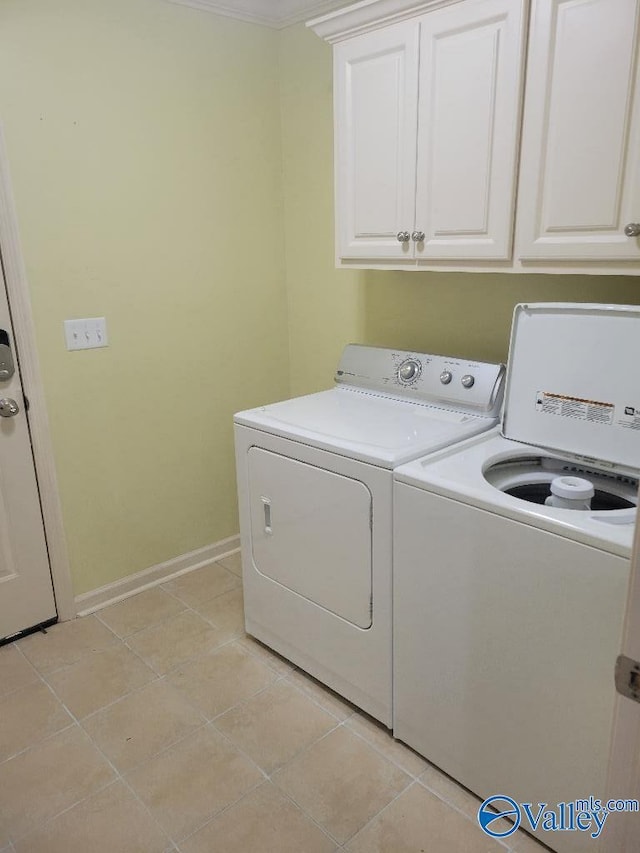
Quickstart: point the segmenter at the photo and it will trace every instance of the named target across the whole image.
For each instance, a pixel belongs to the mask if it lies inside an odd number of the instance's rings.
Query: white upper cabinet
[[[519,126],[522,30],[522,0],[467,0],[461,3],[339,43],[334,52],[336,139],[336,202],[338,254],[340,258],[509,258],[511,253],[516,154]]]
[[[521,93],[523,22],[523,2],[511,0],[468,0],[457,5],[435,11],[420,18],[420,55],[417,171],[415,227],[425,238],[416,244],[416,258],[507,259],[511,257]]]
[[[640,274],[640,0],[459,0],[364,0],[309,23],[317,33],[334,44],[336,211],[336,252],[338,265],[358,267]]]
[[[407,255],[409,234],[404,242],[398,240],[398,233],[412,228],[415,204],[418,62],[418,26],[414,21],[389,27],[337,45],[335,52],[336,175],[337,240],[340,256],[346,258],[400,258]]]
[[[536,0],[532,11],[518,212],[518,253],[523,259],[616,260],[640,259],[640,239],[625,235],[625,226],[640,222],[640,79],[639,75],[640,3],[636,0]]]

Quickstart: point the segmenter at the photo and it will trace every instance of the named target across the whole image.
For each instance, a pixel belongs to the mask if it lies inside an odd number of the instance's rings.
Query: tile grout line
[[[416,778],[416,782],[422,787],[446,805],[461,815],[474,825],[477,825],[477,820],[473,817],[465,812],[460,806],[447,798],[442,794],[430,787],[424,782],[420,778]],[[470,794],[470,796],[475,796],[454,779],[448,776],[441,771],[434,765],[430,765],[444,776],[452,781],[460,790]],[[498,838],[494,838],[493,841],[504,847],[507,853],[511,853],[511,849],[505,842]],[[479,799],[478,804],[478,809],[481,802]]]
[[[45,682],[45,684],[62,705],[72,718],[86,737],[115,774],[115,778],[109,783],[98,790],[80,799],[70,806],[43,822],[40,826],[44,827],[49,823],[56,819],[61,815],[101,792],[118,781],[122,782],[138,802],[148,814],[163,836],[168,839],[169,843],[173,845],[173,840],[163,828],[148,808],[109,757],[101,748],[91,735],[86,731],[80,720],[78,720],[58,695],[52,686]]]
[[[375,751],[380,756],[391,763],[408,776],[414,781],[419,781],[419,777],[426,771],[426,767],[417,774],[412,772],[402,765],[396,760],[385,754],[379,747],[366,737],[366,735],[356,731],[348,725],[348,720],[352,720],[351,716],[345,723],[350,732],[363,741]],[[393,739],[391,743],[395,744],[397,743],[404,747],[405,745],[401,742]],[[421,760],[427,761],[425,758]]]
[[[281,789],[277,784],[277,783],[270,780],[272,784],[276,786],[279,793],[295,807],[333,843],[342,848],[344,843],[339,842],[331,833],[328,829],[324,827],[310,814],[286,792]]]
[[[149,815],[152,820],[162,833],[176,849],[176,843],[158,822],[154,816],[132,787],[125,775],[117,767],[84,727],[83,722],[91,718],[128,697],[142,690],[150,685],[166,680],[166,676],[178,667],[187,663],[213,650],[209,649],[206,653],[197,654],[178,664],[173,667],[164,674],[159,673],[144,660],[135,650],[130,648],[125,638],[117,636],[110,626],[104,623],[98,615],[97,619],[114,637],[121,645],[130,651],[154,674],[155,678],[143,685],[127,692],[127,693],[105,706],[80,719],[74,715],[57,693],[54,687],[48,683],[45,675],[36,669],[34,665],[20,649],[20,653],[34,671],[36,678],[34,684],[39,682],[43,684],[62,706],[72,721],[69,725],[25,749],[20,752],[25,752],[38,746],[43,742],[52,738],[59,734],[76,726],[83,732],[90,742],[104,759],[115,775],[107,784],[79,799],[64,809],[48,818],[35,828],[43,827],[60,816],[119,781],[126,786],[126,787]],[[162,749],[127,770],[126,773],[130,774],[146,763],[151,761],[168,751],[195,733],[205,729],[209,726],[211,730],[215,732],[227,742],[240,754],[254,766],[255,766],[263,778],[244,794],[244,796],[264,782],[269,776],[246,753],[235,744],[222,732],[217,727],[213,722],[213,718],[209,719],[201,710],[196,708],[180,690],[180,694],[187,702],[200,716],[203,721],[202,725],[193,730],[169,744],[164,746]],[[283,673],[278,671],[266,662],[260,659],[257,655],[251,654],[250,650],[246,649],[247,654],[250,654],[253,659],[260,663],[272,673],[276,676],[273,682],[257,693],[260,693],[267,689],[274,684],[286,679],[290,672]],[[214,627],[219,628],[210,620],[200,614],[193,608],[167,590],[163,590],[168,594],[180,602],[186,609],[180,612],[190,611],[194,613],[206,622]],[[100,654],[103,650],[96,651],[92,650],[81,656],[78,660],[68,665],[57,668],[46,674],[49,676],[71,667],[90,654]],[[233,637],[216,647],[218,649],[228,645],[238,639],[242,639],[241,635],[240,637]],[[218,717],[241,704],[241,702],[216,715]],[[200,827],[193,831],[198,831],[211,820],[217,816],[214,815]],[[163,624],[173,617],[168,617],[152,627]],[[223,595],[238,588],[237,586],[218,595]],[[19,837],[22,838],[28,833],[34,830],[30,829],[26,834]],[[229,807],[240,800],[235,800]],[[297,689],[296,685],[290,685]],[[211,600],[218,597],[214,596]],[[115,641],[112,645],[116,645]],[[110,644],[107,648],[111,648]],[[251,694],[254,696],[258,694]]]
[[[430,787],[418,777],[415,780],[419,785],[443,803],[458,813],[473,824],[475,819],[465,812],[459,805],[448,799],[441,793]],[[511,850],[498,838],[492,840],[509,850]],[[456,781],[452,780],[455,785],[461,790],[467,792],[467,790]],[[438,770],[437,766],[435,769]],[[435,765],[430,766],[435,767]]]
[[[22,755],[39,747],[44,743],[65,732],[77,727],[84,732],[77,719],[57,695],[51,686],[46,681],[41,673],[38,673],[39,678],[42,683],[52,694],[70,716],[72,721],[69,725],[58,731],[36,742],[20,752],[15,754],[12,758]],[[34,830],[45,826],[51,821],[73,808],[90,797],[105,790],[117,780],[112,779],[104,785],[100,786],[97,790],[78,800],[31,828],[26,832],[10,839],[13,850],[13,843],[18,841],[24,838]],[[89,738],[92,744],[93,740]],[[11,831],[10,835],[14,836]]]
[[[362,826],[347,839],[343,843],[343,847],[346,847],[359,833],[363,831],[379,817],[401,796],[411,789],[417,783],[417,779],[412,779],[411,782],[400,791],[374,815]]]
[[[0,761],[0,769],[6,763],[22,756],[40,747],[52,739],[73,728],[76,723],[73,720],[56,731],[48,734],[32,743],[20,750],[8,756]]]
[[[285,677],[289,682],[293,688],[297,690],[321,709],[328,713],[341,723],[344,723],[353,717],[356,712],[355,705],[350,714],[341,719],[338,715],[321,704],[320,700],[313,696],[311,692],[307,692],[303,687],[295,683],[292,679],[293,673],[298,672],[307,679],[312,679],[314,676],[310,676],[302,670],[296,667],[292,672],[288,673]],[[332,689],[318,683],[323,690],[329,692],[329,695],[332,699],[335,695],[339,701],[350,704],[348,700],[330,690]],[[317,682],[313,681],[310,683],[314,684]]]
[[[212,816],[188,837],[199,831],[263,784],[268,783],[272,784],[283,797],[293,804],[295,808],[337,846],[342,847],[339,841],[326,829],[321,826],[306,810],[302,805],[298,803],[273,780],[272,776],[286,767],[306,751],[345,724],[346,720],[341,720],[321,705],[301,688],[287,680],[292,673],[283,673],[276,680],[266,687],[246,698],[212,718],[210,723],[217,732],[237,751],[255,765],[263,776],[263,780],[244,793],[240,798]],[[335,725],[318,738],[302,747],[284,763],[268,773],[247,753],[226,734],[215,725],[215,720],[219,719],[227,713],[239,707],[244,706],[256,697],[281,682],[285,682],[303,697],[333,718]]]
[[[101,623],[111,634],[113,638],[106,646],[96,649],[92,648],[81,654],[78,659],[54,668],[46,672],[47,676],[55,674],[71,667],[90,655],[100,653],[108,650],[114,647],[121,639],[105,624]],[[83,617],[77,617],[67,622],[60,622],[48,627],[44,633],[48,634],[52,629],[81,620],[92,618],[93,614]],[[24,658],[33,668],[39,676],[45,676],[30,659],[24,651],[17,644],[21,641],[17,640],[16,646]],[[33,634],[20,639],[26,640],[33,636]]]
[[[185,740],[190,736],[203,729],[209,724],[209,720],[187,697],[180,693],[180,695],[193,711],[199,715],[201,721],[199,725],[185,734],[180,736],[146,758],[123,771],[116,771],[121,775],[133,773],[146,763],[156,758],[168,750]],[[156,679],[131,691],[91,714],[77,720],[78,724],[82,730],[102,754],[102,750],[89,732],[84,727],[85,722],[126,699],[155,684],[165,681],[165,677],[161,676]],[[171,683],[167,682],[170,687],[177,690]],[[112,763],[110,759],[105,755],[108,761]]]
[[[205,600],[209,601],[242,587],[242,578],[215,560],[204,565],[191,569],[172,579],[160,581],[152,586],[147,587],[119,601],[109,603],[107,602],[85,616],[94,616],[100,620],[102,624],[114,633],[115,632],[107,623],[103,621],[99,614],[104,611],[128,601],[134,601],[136,597],[154,589],[159,589],[181,604],[186,609],[193,610],[197,613],[192,606],[179,597],[179,595],[164,587],[165,585],[189,576],[192,572],[202,570],[215,563],[227,573],[237,583],[232,587]],[[171,618],[171,614],[150,625],[139,629],[124,637],[118,637],[122,640],[147,628],[159,625]],[[82,616],[76,618],[86,618]]]
[[[186,602],[175,593],[159,585],[159,588],[172,599],[181,605],[183,609],[176,613],[168,615],[148,625],[142,627],[121,637],[117,635],[120,640],[125,643],[133,637],[137,636],[145,631],[159,628],[174,619],[186,612],[190,612],[198,616],[206,622],[219,630],[223,629],[201,614],[192,606]],[[106,627],[114,633],[116,633],[100,615],[101,610],[92,614]],[[224,594],[236,590],[242,587],[236,586],[215,595],[205,601],[212,601]],[[129,600],[134,600],[136,596],[132,596]],[[117,606],[119,602],[109,606]],[[138,594],[143,594],[146,590]]]
[[[116,774],[116,778],[106,785],[105,788],[119,780],[130,790],[134,797],[138,800],[177,850],[177,843],[162,827],[131,785],[125,776],[133,773],[147,763],[151,762],[197,733],[209,727],[225,740],[260,772],[263,778],[236,800],[228,805],[225,809],[233,805],[268,779],[267,775],[252,758],[236,745],[222,732],[214,725],[213,720],[219,717],[238,706],[247,700],[242,700],[214,717],[210,719],[198,708],[177,688],[167,680],[167,676],[178,667],[190,662],[205,654],[197,654],[183,662],[176,665],[164,674],[158,674],[141,658],[142,662],[149,667],[156,677],[146,684],[132,690],[105,706],[80,719],[71,714],[69,710],[51,686],[45,682],[48,687],[72,718],[111,767]],[[82,723],[128,697],[142,691],[145,687],[162,681],[166,682],[180,693],[181,697],[198,713],[203,721],[201,725],[163,747],[137,764],[124,771],[119,771],[118,769],[86,730]],[[272,667],[262,664],[271,671],[277,677],[270,684],[258,691],[260,693],[277,683],[284,680],[289,673],[279,673]],[[48,820],[52,820],[94,795],[90,794]],[[188,837],[201,829],[220,813],[219,812],[209,818]],[[214,651],[233,642],[238,638],[234,637],[214,649],[208,651]],[[121,643],[128,648],[125,638],[119,638]],[[252,655],[253,659],[263,663],[257,657]],[[45,676],[40,675],[43,681]],[[258,694],[253,694],[249,699]],[[72,724],[66,728],[72,728]],[[45,821],[44,825],[50,821]]]
[[[333,843],[342,848],[342,844],[316,821],[304,808],[278,786],[271,778],[272,774],[283,769],[305,751],[328,735],[344,725],[356,713],[355,709],[345,718],[341,719],[333,712],[321,704],[319,700],[309,692],[292,681],[291,676],[298,670],[303,676],[308,677],[304,672],[293,665],[292,670],[280,674],[268,661],[253,652],[250,647],[237,644],[244,649],[257,661],[275,672],[277,676],[275,680],[261,689],[221,712],[208,720],[208,724],[245,758],[249,760],[259,771],[264,777],[262,782],[258,783],[243,794],[240,798],[209,818],[201,825],[177,844],[181,843],[200,831],[219,816],[236,804],[266,781],[270,782],[276,786],[281,795],[291,802],[295,807]],[[227,713],[246,704],[257,696],[272,688],[276,683],[285,682],[296,691],[334,719],[337,723],[319,738],[296,752],[287,762],[268,774],[240,747],[215,725],[215,721]],[[232,643],[251,636],[244,631],[244,635],[234,636],[227,641],[202,653],[198,653],[167,671],[161,678],[165,677],[180,666],[186,665],[195,660]],[[224,630],[211,619],[196,610],[181,598],[178,593],[161,587],[166,593],[183,605],[186,611],[194,613],[215,628]],[[221,596],[243,587],[241,586],[227,590],[207,600],[212,601]],[[394,762],[390,761],[413,780],[415,778]],[[390,760],[377,750],[375,750],[384,760]],[[367,745],[373,747],[365,738],[361,738]],[[321,689],[328,690],[324,685],[319,685]],[[126,642],[128,638],[123,638],[123,642],[130,648]],[[161,624],[174,617],[167,617]],[[339,696],[339,701],[348,701]]]
[[[63,814],[90,798],[96,795],[120,780],[140,804],[170,843],[175,846],[175,842],[158,822],[155,817],[133,788],[125,776],[105,753],[85,728],[83,723],[108,708],[154,684],[165,680],[171,669],[163,675],[157,673],[144,661],[140,658],[156,677],[149,682],[128,692],[110,703],[82,718],[78,718],[73,714],[52,686],[47,681],[45,675],[33,667],[39,681],[43,683],[70,716],[72,721],[69,725],[39,741],[16,754],[21,754],[37,747],[46,741],[77,725],[104,759],[115,774],[115,778],[95,791],[81,798],[59,812],[39,824],[37,828],[43,827]],[[125,771],[129,775],[149,761],[153,760],[162,754],[185,740],[190,736],[206,728],[212,722],[197,708],[180,692],[181,697],[198,713],[202,721],[201,725],[172,742]],[[61,667],[47,674],[51,675],[69,667]],[[128,648],[124,639],[117,637],[118,641],[124,646]],[[92,654],[99,654],[104,650],[100,650]],[[183,664],[178,664],[174,669]],[[19,838],[24,838],[27,833]],[[230,641],[221,645],[227,645]]]
[[[224,631],[223,627],[210,618],[201,613],[181,598],[178,593],[167,589],[160,585],[163,591],[182,606],[184,610],[169,616],[118,639],[149,668],[160,678],[166,677],[179,667],[184,666],[212,652],[244,639],[250,637],[243,629],[242,633],[233,635],[217,645],[209,647],[206,651],[200,651],[175,664],[163,673],[158,672],[149,662],[144,659],[138,651],[129,645],[131,638],[137,636],[145,630],[158,628],[185,612],[191,612],[216,630]],[[242,590],[242,578],[225,567],[221,566],[234,580],[239,581],[237,585],[216,595],[206,599],[206,603],[222,596],[238,590]],[[253,652],[250,648],[237,643],[244,649],[256,660],[276,672],[280,676],[285,677],[291,673],[278,673],[276,667]],[[99,610],[92,614],[110,630],[115,633],[99,616]],[[294,664],[291,671],[295,670]]]
[[[207,817],[204,821],[178,841],[174,841],[176,848],[180,851],[180,845],[187,841],[227,811],[235,806],[248,796],[260,788],[267,780],[263,778],[245,791],[236,799],[225,806],[214,814]],[[263,773],[260,767],[257,768]]]
[[[130,640],[147,630],[157,629],[184,613],[190,612],[215,629],[221,631],[225,630],[212,620],[204,616],[169,590],[163,590],[166,594],[181,604],[184,609],[178,613],[167,616],[160,620],[123,637],[119,638],[121,642],[160,678],[166,677],[174,670],[227,645],[241,638],[241,635],[235,635],[218,644],[207,647],[206,651],[201,650],[170,667],[166,672],[161,673],[134,648],[129,644]],[[242,588],[237,586],[206,600],[211,601],[227,593]],[[108,627],[99,616],[97,618]]]
[[[53,670],[45,675],[37,670],[35,666],[22,650],[18,649],[19,653],[36,675],[33,684],[43,682],[61,704],[73,722],[67,726],[11,757],[19,755],[77,725],[103,757],[115,774],[115,778],[101,788],[85,797],[38,825],[43,826],[92,796],[96,795],[120,780],[150,816],[154,824],[158,826],[163,835],[169,839],[170,847],[165,849],[180,850],[179,845],[267,782],[274,784],[279,792],[332,842],[342,849],[360,832],[373,821],[397,799],[417,783],[441,801],[467,819],[471,820],[468,814],[419,779],[424,772],[417,774],[410,772],[393,758],[389,757],[363,734],[353,730],[348,724],[357,712],[355,708],[346,718],[341,719],[330,709],[322,705],[320,700],[293,680],[296,672],[306,678],[306,673],[296,667],[283,672],[264,657],[254,652],[250,645],[241,643],[244,638],[252,639],[247,633],[233,636],[219,645],[197,653],[172,667],[164,673],[159,673],[145,661],[137,651],[129,646],[127,640],[149,627],[158,627],[178,615],[170,616],[125,637],[119,637],[95,612],[96,620],[105,627],[123,647],[127,649],[150,670],[154,677],[144,685],[128,692],[112,702],[93,712],[80,720],[73,715],[48,682],[48,677],[79,662],[84,657],[92,653],[99,654],[112,648],[114,643],[96,652],[92,650],[72,663]],[[190,736],[209,727],[230,744],[234,749],[259,770],[263,778],[245,792],[236,800],[223,808],[182,839],[180,843],[174,841],[158,823],[147,807],[124,777],[84,728],[83,722],[113,705],[151,685],[161,681],[168,681],[168,676],[180,667],[188,664],[212,652],[223,648],[234,642],[254,659],[272,672],[276,676],[271,683],[210,718],[193,705],[184,694],[180,692],[186,702],[196,710],[204,721],[202,725],[158,751],[125,772],[130,775],[141,766],[173,748]],[[298,803],[278,786],[271,777],[286,767],[302,754],[341,726],[360,739],[383,759],[401,770],[411,781],[388,803],[374,815],[348,839],[341,844],[325,829]],[[330,730],[294,754],[285,763],[268,774],[248,755],[217,727],[215,721],[236,708],[244,706],[257,696],[283,682],[334,719],[337,723]],[[182,606],[180,613],[189,612],[193,613],[215,629],[225,630],[210,618],[200,613],[176,594],[161,587],[163,591]],[[239,585],[211,597],[207,602],[241,589]],[[222,567],[237,580],[241,579],[223,565]],[[328,691],[324,685],[318,684],[320,690]],[[505,846],[504,842],[499,842],[501,846]],[[14,850],[11,843],[9,850]],[[10,691],[9,695],[17,691]]]
[[[73,721],[68,725],[7,758],[7,760],[28,751],[77,724],[93,742],[93,738],[89,735],[84,726],[85,722],[103,712],[152,685],[161,682],[165,682],[178,691],[180,695],[201,717],[203,721],[202,727],[268,689],[277,683],[286,679],[290,673],[280,673],[267,663],[262,661],[258,656],[250,655],[253,659],[260,663],[277,677],[274,680],[258,691],[210,718],[199,708],[177,687],[168,680],[168,676],[177,669],[200,658],[212,651],[216,651],[236,641],[237,636],[202,654],[197,654],[176,665],[163,674],[159,674],[132,650],[131,650],[151,672],[155,676],[149,682],[134,688],[110,702],[82,717],[77,717],[70,711],[51,685],[47,682],[47,676],[36,671],[37,679],[47,687],[70,715]],[[145,760],[149,760],[184,739],[181,737]],[[131,773],[145,762],[141,762],[126,771]],[[66,667],[61,667],[50,673],[50,675],[56,674]],[[124,639],[120,639],[121,644],[128,648]],[[101,650],[93,653],[100,654]],[[248,649],[246,654],[251,654]]]
[[[5,693],[0,696],[0,702],[24,688],[30,686],[38,681],[39,674],[32,662],[30,661],[18,646],[16,640],[12,643],[7,645],[6,648],[14,648],[21,658],[30,668],[35,676],[34,680],[11,690]],[[0,646],[0,657],[2,654],[2,649]]]

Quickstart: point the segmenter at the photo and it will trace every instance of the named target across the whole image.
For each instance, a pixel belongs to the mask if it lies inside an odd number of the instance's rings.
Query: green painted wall
[[[301,25],[281,33],[281,72],[287,293],[289,305],[292,393],[300,395],[329,385],[342,348],[349,340],[482,359],[506,359],[513,306],[520,301],[580,301],[640,303],[640,278],[626,277],[363,271],[334,269],[332,73],[331,47]]]
[[[277,32],[158,0],[3,0],[0,4],[0,115],[5,131],[29,282],[76,595],[237,532],[232,426],[233,411],[329,386],[343,345],[357,341],[492,359],[505,358],[512,307],[519,300],[639,301],[640,279],[345,271],[334,269],[331,48],[302,26]],[[111,343],[107,349],[70,353],[64,348],[63,319],[105,315]]]
[[[4,0],[0,5],[0,115],[5,129],[55,453],[75,590],[78,594],[238,532],[231,413],[288,394],[287,309],[284,289],[277,34],[267,29],[154,0]],[[63,319],[105,315],[111,344],[107,349],[70,353],[64,348]]]

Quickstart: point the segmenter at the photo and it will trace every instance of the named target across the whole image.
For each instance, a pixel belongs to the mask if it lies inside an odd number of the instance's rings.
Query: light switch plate
[[[105,347],[108,346],[108,342],[106,324],[106,320],[103,316],[96,318],[90,318],[65,320],[64,325],[66,345],[68,350],[76,350]]]

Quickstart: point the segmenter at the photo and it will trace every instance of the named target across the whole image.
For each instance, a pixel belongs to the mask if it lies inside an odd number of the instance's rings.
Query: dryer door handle
[[[267,535],[272,535],[273,532],[271,524],[271,500],[265,496],[261,496],[261,500],[263,504],[264,516],[264,530]]]

